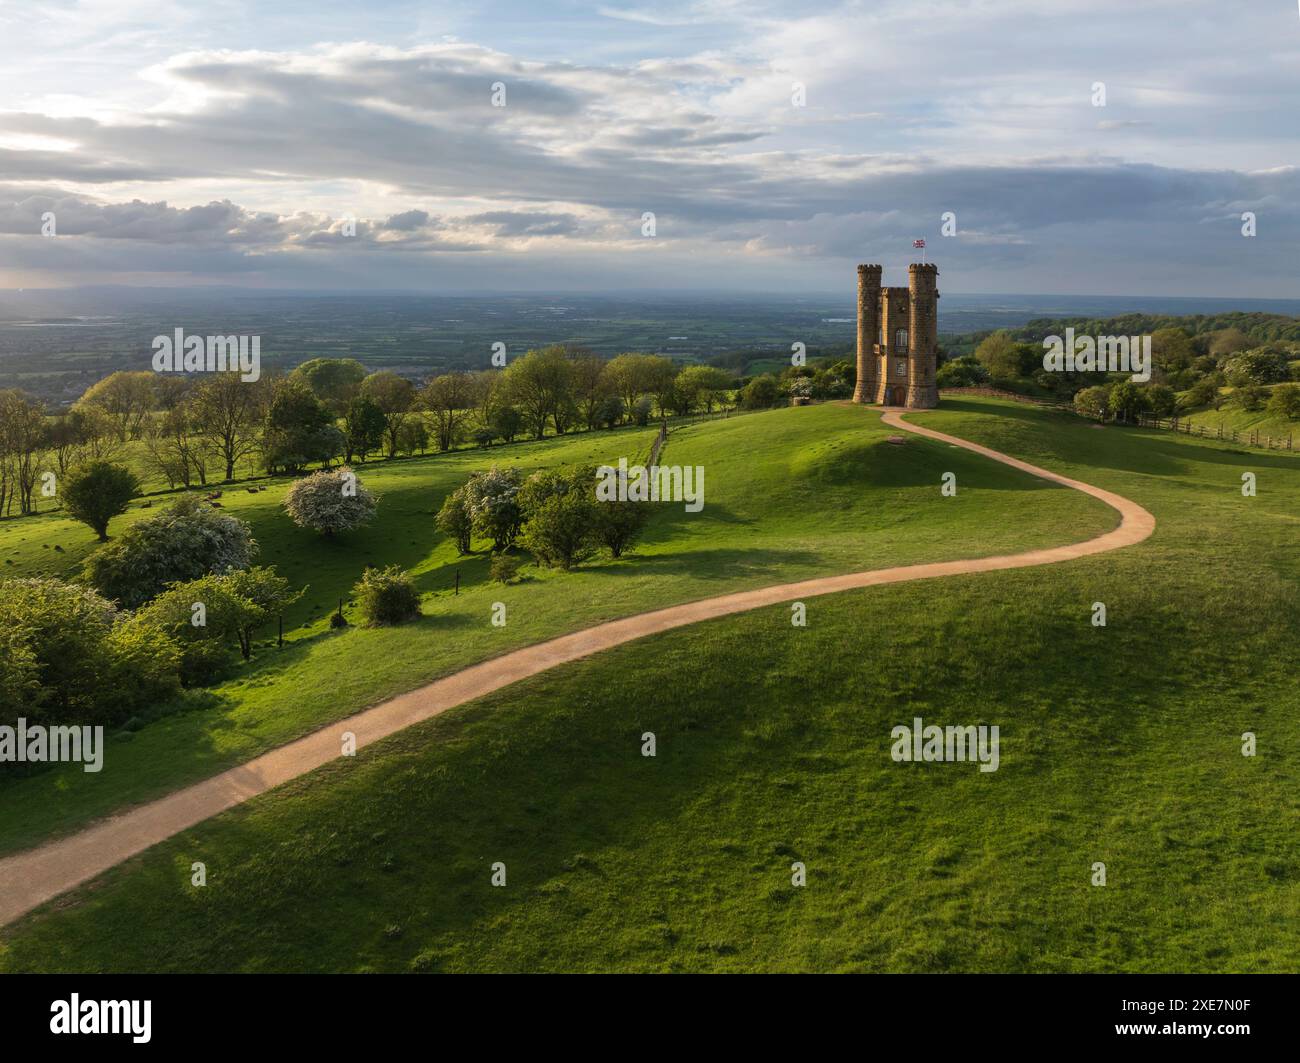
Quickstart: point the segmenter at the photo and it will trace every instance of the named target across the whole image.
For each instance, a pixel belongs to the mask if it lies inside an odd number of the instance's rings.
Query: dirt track
[[[903,421],[899,411],[887,410],[881,419],[890,426],[967,449],[1025,472],[1096,497],[1122,514],[1117,529],[1083,542],[1011,555],[891,568],[820,578],[724,595],[631,616],[530,646],[473,666],[344,719],[214,777],[108,819],[65,838],[0,859],[0,925],[6,925],[41,904],[183,830],[340,757],[343,732],[354,732],[358,749],[409,726],[551,668],[633,640],[705,620],[815,596],[890,583],[1049,564],[1113,550],[1141,542],[1154,531],[1155,518],[1141,506],[1111,492],[1053,473],[976,444]]]

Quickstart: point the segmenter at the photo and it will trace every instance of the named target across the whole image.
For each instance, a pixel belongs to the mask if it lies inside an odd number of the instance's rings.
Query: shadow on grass
[[[56,920],[64,957],[117,954],[94,943],[116,940],[118,963],[213,969],[345,969],[369,961],[389,969],[459,967],[521,961],[481,946],[490,928],[543,921],[569,939],[556,964],[579,963],[586,951],[577,944],[599,880],[667,823],[698,830],[708,821],[692,811],[704,800],[728,806],[728,786],[743,788],[753,820],[720,817],[713,836],[683,839],[681,863],[647,871],[692,889],[691,859],[710,860],[722,882],[749,880],[756,870],[776,873],[828,845],[827,834],[800,818],[799,797],[816,807],[868,764],[859,755],[866,723],[884,760],[892,706],[918,712],[964,703],[975,684],[998,689],[1010,787],[983,786],[978,773],[903,773],[886,766],[869,774],[873,795],[855,832],[905,842],[893,873],[922,888],[974,852],[1012,872],[1023,862],[1016,848],[1077,821],[1076,836],[1100,832],[1123,808],[1122,777],[1164,757],[1170,721],[1224,681],[1245,681],[1257,666],[1249,654],[1223,660],[1223,673],[1208,674],[1191,651],[1230,617],[1200,617],[1166,602],[1165,625],[1136,624],[1122,644],[1079,639],[1076,616],[1040,607],[1041,574],[1024,573],[997,584],[962,579],[936,611],[931,588],[894,588],[874,598],[841,598],[830,604],[846,637],[891,619],[889,670],[849,653],[819,662],[819,696],[808,705],[807,666],[797,642],[764,637],[766,621],[757,616],[617,650],[531,680],[371,746],[355,763],[334,763],[115,870],[99,887],[100,909],[36,916]],[[685,959],[676,941],[695,951],[715,940],[663,905],[645,883],[630,885],[614,931],[645,934],[651,954]],[[144,916],[161,895],[140,873],[142,862],[159,874],[197,857],[227,869],[224,885],[199,899],[182,893],[161,924]],[[746,920],[764,920],[789,898],[783,885],[758,901],[743,921],[720,919],[717,942],[743,948]],[[1014,813],[1028,832],[991,843],[962,830]],[[651,768],[637,756],[634,738],[646,728],[679,738]],[[1128,586],[1118,614],[1148,615],[1164,594]],[[987,610],[1004,607],[1019,652],[1000,655]],[[1192,767],[1163,779],[1166,794],[1194,794],[1202,783]],[[510,889],[493,890],[487,883],[495,859],[509,865]],[[935,622],[963,652],[934,657]],[[962,934],[948,967],[980,948],[975,934]],[[1158,690],[1150,687],[1150,661],[1169,659]],[[246,932],[273,926],[274,948]],[[911,904],[901,893],[885,903]],[[543,948],[529,962],[549,961]]]
[[[1277,468],[1294,470],[1300,467],[1300,458],[1272,453],[1266,450],[1241,449],[1226,441],[1186,436],[1176,437],[1170,432],[1113,424],[1098,427],[1065,412],[1045,410],[1023,405],[991,407],[977,402],[945,399],[938,412],[959,412],[988,417],[992,412],[999,420],[1037,428],[1049,422],[1054,431],[1049,435],[1034,433],[1033,451],[1063,462],[1159,476],[1187,475],[1189,465],[1200,463],[1237,466],[1244,468]],[[925,425],[925,416],[917,416],[916,423]]]
[[[702,581],[725,580],[752,575],[756,571],[771,571],[775,576],[783,566],[812,566],[820,560],[819,554],[806,550],[759,548],[736,548],[732,549],[681,550],[677,553],[639,553],[635,549],[619,561],[585,566],[583,570],[602,577],[619,578],[637,577],[647,574],[685,576]]]

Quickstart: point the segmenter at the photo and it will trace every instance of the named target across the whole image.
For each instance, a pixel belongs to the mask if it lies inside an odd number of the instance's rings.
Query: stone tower
[[[874,353],[880,326],[879,322],[882,269],[880,265],[861,264],[857,267],[858,273],[857,333],[857,379],[853,400],[857,403],[867,403],[875,401],[879,380],[879,360]]]
[[[939,403],[936,382],[937,360],[937,266],[927,263],[909,265],[909,287],[881,287],[881,265],[858,265],[857,380],[853,401],[911,408],[933,408]]]

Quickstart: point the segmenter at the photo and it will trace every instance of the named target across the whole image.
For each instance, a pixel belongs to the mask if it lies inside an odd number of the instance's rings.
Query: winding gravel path
[[[873,586],[956,575],[1028,567],[1070,560],[1138,544],[1153,533],[1155,518],[1140,505],[1113,493],[1054,473],[962,439],[905,422],[899,410],[885,410],[881,420],[890,426],[963,448],[1041,478],[1094,496],[1121,513],[1119,527],[1087,541],[1010,555],[897,567],[814,579],[724,595],[631,616],[520,649],[470,667],[337,722],[204,781],[112,817],[64,838],[0,859],[0,925],[7,924],[45,902],[183,830],[338,758],[344,731],[354,732],[358,749],[412,725],[554,667],[644,637],[702,621],[805,598]]]

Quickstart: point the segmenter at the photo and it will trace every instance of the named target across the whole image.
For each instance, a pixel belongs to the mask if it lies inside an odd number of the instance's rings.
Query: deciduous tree
[[[112,518],[125,512],[128,503],[140,490],[140,482],[134,473],[124,467],[106,462],[96,461],[79,468],[63,479],[59,495],[70,515],[91,527],[101,542],[107,541],[107,528]]]

